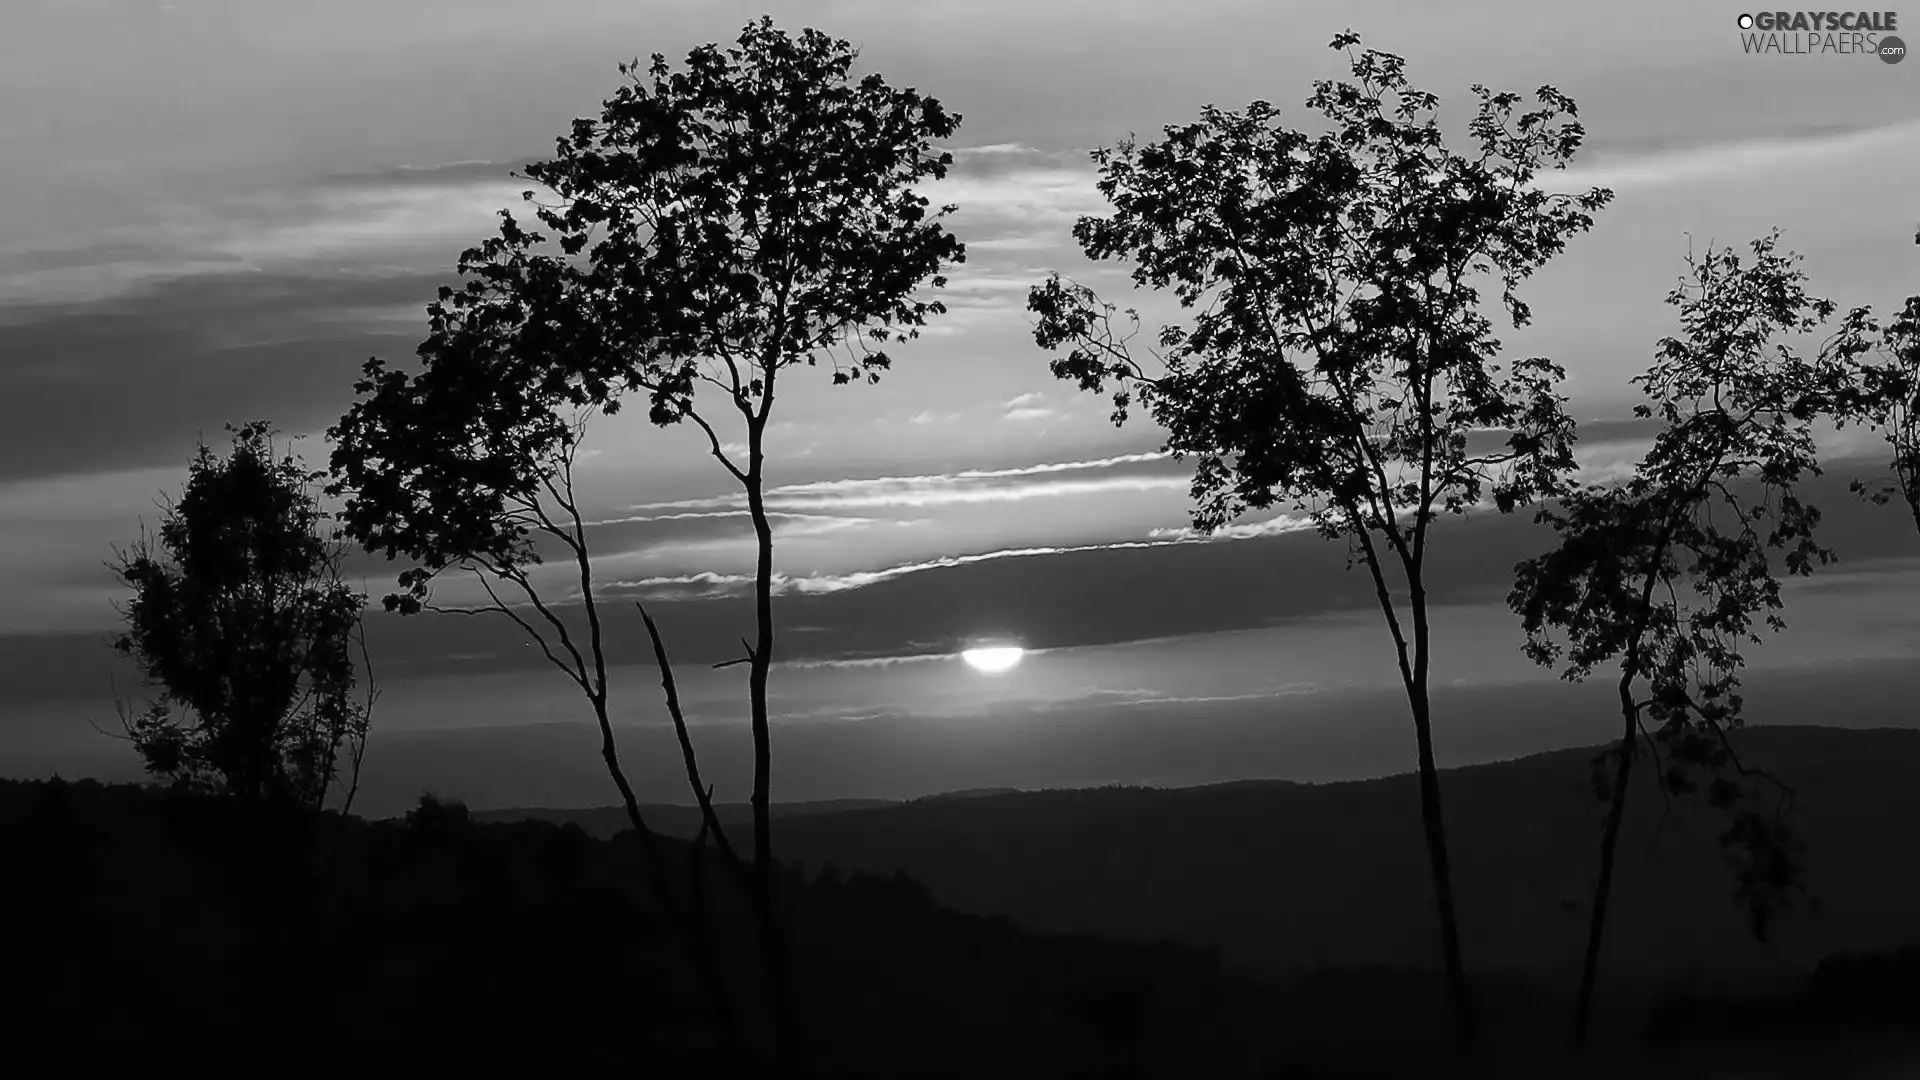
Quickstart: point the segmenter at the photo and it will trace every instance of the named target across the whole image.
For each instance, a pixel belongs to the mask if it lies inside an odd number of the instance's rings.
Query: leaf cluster
[[[1871,422],[1881,430],[1891,452],[1891,475],[1877,480],[1857,479],[1850,484],[1851,490],[1880,506],[1898,497],[1908,505],[1916,526],[1920,529],[1920,295],[1907,298],[1904,309],[1885,329],[1880,358],[1861,365],[1858,390]]]
[[[1802,576],[1834,556],[1814,538],[1820,511],[1798,497],[1798,484],[1821,471],[1815,440],[1816,424],[1859,422],[1855,361],[1870,345],[1871,322],[1863,308],[1845,313],[1810,355],[1800,342],[1834,320],[1835,304],[1807,294],[1798,256],[1779,250],[1777,232],[1752,242],[1750,262],[1730,247],[1689,260],[1690,274],[1667,297],[1679,313],[1681,333],[1661,340],[1652,367],[1633,380],[1647,398],[1635,414],[1663,425],[1628,479],[1571,488],[1537,515],[1558,534],[1558,548],[1519,565],[1509,599],[1529,636],[1528,652],[1539,664],[1565,663],[1568,678],[1582,678],[1615,656],[1631,660],[1635,677],[1654,680],[1653,717],[1677,716],[1723,698],[1725,681],[1740,664],[1740,645],[1759,642],[1758,624],[1779,628],[1780,572]],[[1694,679],[1695,670],[1720,672],[1717,678]],[[1707,716],[1726,716],[1724,703]]]
[[[1052,372],[1096,393],[1113,386],[1116,424],[1137,400],[1168,433],[1168,449],[1196,457],[1195,525],[1211,530],[1242,512],[1283,503],[1318,511],[1330,534],[1354,527],[1393,532],[1399,517],[1463,511],[1490,493],[1503,510],[1530,501],[1570,465],[1573,425],[1554,390],[1564,373],[1547,358],[1527,358],[1503,366],[1481,291],[1491,281],[1514,327],[1531,317],[1518,285],[1565,246],[1612,197],[1604,188],[1569,196],[1539,182],[1543,171],[1563,168],[1583,140],[1573,101],[1545,86],[1526,110],[1519,95],[1476,86],[1470,149],[1458,153],[1444,144],[1435,95],[1409,85],[1400,56],[1354,48],[1359,38],[1349,32],[1331,43],[1350,57],[1351,81],[1319,81],[1306,105],[1321,117],[1321,134],[1292,127],[1263,100],[1235,112],[1208,106],[1197,123],[1168,127],[1158,143],[1126,142],[1094,153],[1112,214],[1081,219],[1074,234],[1089,258],[1130,260],[1135,287],[1170,291],[1192,315],[1190,324],[1165,326],[1150,347],[1165,371],[1151,376],[1133,353],[1139,317],[1102,301],[1091,289],[1055,275],[1030,293],[1037,344],[1059,354]],[[1505,434],[1504,447],[1474,447],[1484,431]]]

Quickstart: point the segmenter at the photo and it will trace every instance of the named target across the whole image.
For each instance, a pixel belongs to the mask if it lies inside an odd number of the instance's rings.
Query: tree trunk
[[[1619,691],[1623,720],[1620,759],[1615,771],[1608,815],[1602,839],[1600,868],[1595,887],[1573,1023],[1572,1041],[1575,1046],[1584,1044],[1589,1030],[1592,1004],[1615,865],[1617,843],[1624,816],[1629,780],[1637,751],[1636,736],[1637,711],[1632,700],[1631,684],[1635,668],[1630,664],[1620,680]]]
[[[1410,649],[1394,606],[1380,555],[1357,508],[1349,506],[1347,512],[1363,551],[1379,605],[1395,647],[1396,659],[1410,705],[1417,741],[1423,825],[1441,931],[1443,959],[1447,972],[1456,1036],[1463,1045],[1472,1045],[1477,1033],[1471,997],[1464,970],[1435,759],[1432,746],[1431,714],[1428,688],[1431,634],[1419,555],[1401,557],[1409,584],[1414,636]]]
[[[1661,579],[1661,568],[1678,524],[1677,513],[1689,503],[1682,501],[1664,520],[1650,560],[1622,662],[1618,693],[1623,722],[1620,763],[1616,769],[1607,822],[1603,831],[1600,874],[1596,882],[1571,1040],[1577,1046],[1583,1044],[1587,1035],[1615,863],[1616,849],[1628,795],[1628,783],[1637,749],[1638,710],[1633,699],[1632,688],[1642,669],[1644,639],[1651,619],[1653,595]],[[1697,491],[1717,468],[1723,453],[1716,456],[1693,489]]]
[[[1407,689],[1417,737],[1422,815],[1431,876],[1439,915],[1443,956],[1453,1008],[1455,1034],[1462,1043],[1473,1044],[1478,1034],[1470,989],[1465,975],[1435,755],[1433,749],[1428,679],[1430,656],[1430,633],[1425,593],[1416,582],[1412,591],[1414,634],[1413,677]]]
[[[663,917],[686,938],[695,966],[715,1015],[724,1054],[733,1058],[739,1045],[732,1004],[727,995],[713,943],[711,920],[699,882],[693,881],[695,909],[690,915],[680,912],[656,836],[641,814],[637,797],[620,763],[604,699],[596,697],[593,701],[602,732],[602,757],[621,795],[628,819],[641,845],[653,879],[654,889]],[[693,873],[698,874],[697,853]]]
[[[760,428],[756,425],[750,432],[750,469],[746,484],[749,508],[758,542],[755,585],[756,639],[750,662],[750,711],[754,756],[754,776],[751,800],[754,829],[753,900],[758,916],[762,958],[769,974],[776,1057],[787,1077],[799,1076],[802,1070],[794,1011],[789,949],[776,906],[774,891],[770,806],[771,761],[768,686],[775,637],[771,603],[773,538],[764,500]]]

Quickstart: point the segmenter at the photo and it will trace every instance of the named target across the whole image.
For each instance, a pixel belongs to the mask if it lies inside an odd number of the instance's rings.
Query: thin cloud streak
[[[1058,415],[1055,409],[1040,407],[1022,407],[1008,410],[1004,415],[1005,420],[1013,422],[1028,422],[1052,418]]]
[[[1214,539],[1234,540],[1273,536],[1308,530],[1316,527],[1311,520],[1284,514],[1276,517],[1256,522],[1226,524],[1208,535],[1190,526],[1177,528],[1157,528],[1150,531],[1148,537],[1158,540],[1191,541]]]
[[[1783,172],[1806,169],[1828,170],[1837,159],[1879,155],[1894,151],[1920,149],[1920,124],[1911,122],[1833,134],[1824,134],[1799,138],[1770,138],[1725,142],[1585,164],[1540,175],[1535,182],[1549,191],[1577,192],[1596,186],[1623,189],[1758,178],[1776,179]]]
[[[1114,469],[1169,460],[1169,453],[1158,452],[1117,455],[1084,461],[1057,462],[998,469],[970,469],[947,473],[824,480],[781,485],[768,490],[766,498],[783,511],[897,507],[913,508],[984,503],[1124,491],[1183,489],[1190,483],[1185,477],[1160,474],[1134,474],[1088,479],[993,486],[982,482],[1029,479],[1073,472]],[[658,512],[737,511],[745,507],[744,494],[732,494],[637,504],[628,509],[643,514]]]
[[[602,519],[585,522],[586,527],[594,527],[685,520],[734,520],[750,518],[749,512],[743,508],[711,511],[686,511],[661,514],[640,514]],[[802,523],[816,523],[841,522],[861,525],[874,524],[878,519],[854,518],[831,515],[819,515],[778,511],[768,511],[769,519]]]
[[[774,575],[773,588],[776,593],[823,594],[861,588],[911,574],[1010,558],[1024,558],[1080,552],[1150,548],[1188,542],[1180,540],[1147,540],[1084,545],[1046,546],[1002,550],[939,558],[878,569],[840,574],[817,574],[802,576]],[[686,575],[659,576],[629,581],[610,582],[605,588],[611,591],[657,589],[684,589],[690,586],[704,587],[705,591],[697,595],[675,593],[675,598],[717,598],[733,594],[733,590],[753,583],[753,575],[700,572]]]
[[[767,499],[789,510],[823,510],[900,508],[919,509],[942,506],[1014,502],[1023,500],[1162,490],[1186,490],[1191,483],[1186,477],[1149,475],[1050,481],[1012,486],[976,487],[940,486],[940,480],[929,478],[923,484],[890,486],[877,482],[867,491],[768,493]],[[727,495],[634,507],[641,510],[713,507],[741,507],[745,496]]]

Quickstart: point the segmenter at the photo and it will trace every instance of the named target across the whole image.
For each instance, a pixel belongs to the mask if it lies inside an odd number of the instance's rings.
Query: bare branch
[[[746,654],[742,657],[716,663],[712,665],[713,669],[717,670],[744,664],[752,664],[757,656],[754,647],[742,637],[741,644]]]
[[[656,663],[660,671],[665,702],[683,754],[683,762],[689,784],[695,795],[702,812],[702,832],[710,832],[721,854],[738,875],[743,884],[749,884],[748,869],[730,842],[713,806],[710,786],[703,784],[695,751],[679,698],[670,660],[655,621],[642,604],[636,602],[635,607],[641,614],[651,639]]]

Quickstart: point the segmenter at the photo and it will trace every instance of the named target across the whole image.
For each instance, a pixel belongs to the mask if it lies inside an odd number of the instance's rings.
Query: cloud
[[[84,235],[69,246],[0,253],[0,392],[0,478],[143,466],[185,458],[199,434],[218,434],[221,424],[265,416],[292,432],[324,428],[349,404],[354,376],[366,356],[405,354],[425,331],[424,305],[452,274],[458,250],[491,232],[493,208],[521,203],[507,163],[464,163],[440,168],[396,169],[217,199],[195,205],[155,203],[150,221]]]
[[[642,594],[654,599],[677,601],[716,598],[738,595],[756,579],[751,575],[722,573],[704,571],[683,575],[662,575],[626,581],[614,581],[602,586],[601,591],[610,596],[625,592]]]
[[[956,335],[977,327],[1024,328],[1027,296],[1032,286],[1046,277],[1046,268],[1009,264],[991,272],[980,268],[985,262],[976,250],[969,264],[952,272],[944,289],[926,291],[925,298],[938,300],[947,310],[921,330],[923,336]],[[972,230],[963,230],[970,238]]]
[[[839,669],[884,668],[906,665],[951,662],[959,658],[955,652],[908,655],[895,655],[814,660],[798,660],[783,662],[779,666],[801,669]]]
[[[94,302],[147,289],[163,281],[252,269],[239,259],[214,256],[192,256],[154,252],[141,256],[130,256],[124,249],[112,247],[97,253],[68,250],[40,250],[23,252],[0,260],[0,309],[64,302]]]
[[[637,558],[686,558],[709,559],[729,551],[751,551],[754,535],[750,514],[744,509],[676,511],[662,514],[636,514],[588,522],[588,545],[597,564],[618,563]],[[844,515],[798,513],[778,510],[768,513],[775,540],[792,540],[847,532],[880,524],[879,519]],[[540,536],[543,557],[571,564],[572,553],[558,542]]]
[[[179,226],[212,250],[262,266],[344,259],[402,259],[428,266],[450,266],[457,252],[492,232],[497,211],[508,207],[520,218],[531,218],[520,192],[538,185],[505,177],[504,165],[497,180],[477,180],[463,175],[451,182],[432,170],[423,172],[420,183],[398,183],[384,179],[329,185],[290,196],[270,196],[250,205],[212,208]]]
[[[897,564],[881,568],[832,574],[787,575],[776,573],[772,586],[777,594],[818,595],[864,588],[909,575],[1006,559],[1024,559],[1078,553],[1139,550],[1180,545],[1266,538],[1310,530],[1312,522],[1283,514],[1270,520],[1226,526],[1209,535],[1190,528],[1158,528],[1150,530],[1145,539],[1086,544],[1028,546],[940,557]],[[679,599],[715,598],[739,594],[755,580],[749,574],[700,573],[661,576],[609,583],[608,590],[630,590]]]
[[[1002,407],[1014,409],[1039,405],[1047,399],[1045,393],[1037,391],[1031,391],[1016,396],[1002,403]]]
[[[928,185],[924,193],[933,203],[956,205],[955,228],[965,236],[970,250],[1020,252],[1073,247],[1066,229],[1081,216],[1100,213],[1109,208],[1096,187],[1097,176],[1083,150],[1047,151],[1011,143],[955,150],[955,163],[946,178]]]
[[[0,253],[0,304],[88,303],[150,292],[165,283],[260,272],[301,273],[351,268],[358,275],[451,270],[459,251],[493,231],[496,211],[506,207],[525,217],[521,192],[532,184],[508,177],[512,163],[465,162],[441,167],[405,167],[352,176],[327,177],[301,187],[261,190],[199,204],[179,203],[154,208],[155,221],[92,233],[72,246]]]
[[[826,594],[858,589],[925,571],[951,568],[1002,559],[1025,558],[1082,552],[1142,549],[1183,542],[1178,540],[1149,540],[1080,545],[1026,547],[943,557],[881,568],[838,574],[819,573],[802,576],[774,575],[773,587],[776,594]],[[752,575],[702,572],[692,574],[650,577],[636,580],[609,582],[605,587],[609,592],[636,591],[687,599],[687,589],[697,589],[700,597],[732,596],[754,582]]]
[[[329,312],[394,305],[429,298],[438,278],[413,274],[298,273],[261,271],[158,282],[145,292],[98,303],[61,303],[0,311],[0,438],[0,479],[185,462],[200,434],[214,440],[225,423],[266,416],[288,432],[316,431],[336,419],[351,400],[353,378],[367,355],[409,352],[419,330],[383,326],[340,325],[319,316]]]
[[[1541,174],[1536,183],[1549,190],[1575,192],[1597,186],[1621,189],[1699,183],[1723,183],[1751,179],[1775,179],[1785,172],[1830,170],[1838,160],[1920,149],[1920,123],[1906,123],[1797,137],[1758,138],[1665,150],[1647,154],[1585,160],[1577,167]]]
[[[1164,469],[1145,471],[1137,467],[1169,461],[1166,453],[1133,453],[1080,461],[1057,462],[990,470],[961,470],[949,473],[826,480],[780,485],[765,493],[770,507],[796,513],[859,509],[915,508],[1003,502],[1116,492],[1184,489],[1190,481]],[[637,512],[742,509],[746,501],[740,492],[723,495],[635,505],[629,509]],[[1059,480],[1061,473],[1096,472],[1109,475]]]
[[[1058,498],[1130,491],[1184,490],[1190,482],[1181,476],[1157,475],[1122,475],[1096,478],[1050,480],[1009,485],[976,484],[939,476],[863,484],[856,488],[813,491],[781,492],[777,499],[781,506],[813,510],[842,509],[920,508]]]
[[[1190,541],[1211,539],[1220,540],[1234,540],[1273,536],[1314,529],[1314,523],[1308,518],[1293,515],[1284,514],[1255,522],[1230,523],[1208,534],[1191,527],[1157,528],[1149,531],[1148,536],[1153,539]]]
[[[981,479],[1041,475],[1085,469],[1102,469],[1172,460],[1172,454],[1163,451],[1121,454],[1102,458],[1079,461],[1049,463],[990,470],[963,470],[950,475],[960,479]]]
[[[1064,246],[1057,235],[1036,233],[1024,235],[1018,234],[966,240],[968,254],[975,255],[984,252],[990,253],[1003,251],[1016,252],[1029,252],[1053,249]]]
[[[1042,420],[1056,416],[1057,412],[1050,408],[1029,408],[1013,408],[1005,413],[1003,418],[1008,421],[1017,422],[1022,422]]]
[[[967,263],[969,268],[958,270],[951,275],[941,296],[951,305],[955,297],[973,295],[1003,299],[1016,298],[1023,302],[1031,287],[1047,273],[1046,268],[1028,266],[1010,267],[1001,272],[985,272]]]
[[[1167,695],[1145,690],[1140,695],[1115,699],[1110,704],[1124,707],[1151,705],[1155,706],[1176,705],[1184,706],[1263,701],[1312,693],[1322,688],[1316,684],[1302,683],[1283,688],[1267,691],[1227,695]]]

